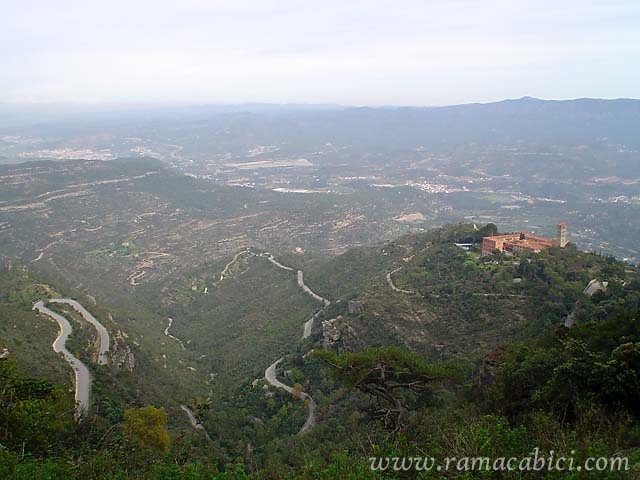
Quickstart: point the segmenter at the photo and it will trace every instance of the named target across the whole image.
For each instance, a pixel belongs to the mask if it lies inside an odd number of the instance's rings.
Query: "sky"
[[[555,99],[587,97],[640,98],[640,1],[452,0],[278,0],[162,0],[58,1],[0,0],[0,102],[151,103],[155,104],[246,103],[324,103],[350,105],[439,105],[489,101],[527,96]]]

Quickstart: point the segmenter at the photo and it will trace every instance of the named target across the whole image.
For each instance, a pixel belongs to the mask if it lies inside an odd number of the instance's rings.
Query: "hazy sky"
[[[547,98],[604,97],[640,97],[640,1],[452,0],[361,1],[351,0],[246,0],[58,1],[0,0],[0,101],[164,102],[215,103],[260,102],[433,105],[512,98],[528,95]]]

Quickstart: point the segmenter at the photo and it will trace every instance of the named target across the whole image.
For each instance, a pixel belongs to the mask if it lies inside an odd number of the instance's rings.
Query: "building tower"
[[[556,242],[559,247],[564,248],[568,242],[567,241],[566,227],[566,223],[562,222],[564,223],[559,223],[557,226],[557,231]]]

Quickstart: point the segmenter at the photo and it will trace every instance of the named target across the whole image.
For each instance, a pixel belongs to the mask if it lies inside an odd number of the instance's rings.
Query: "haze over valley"
[[[640,80],[640,8],[631,1],[505,2],[325,2],[317,5],[288,1],[35,2],[6,6],[0,16],[0,52],[6,72],[0,79],[0,479],[264,480],[283,479],[636,479],[640,468]]]
[[[525,98],[483,105],[466,105],[437,108],[371,108],[271,106],[202,107],[135,113],[123,111],[106,121],[88,113],[82,123],[5,127],[0,152],[6,164],[35,161],[139,159],[160,160],[153,169],[162,167],[162,173],[140,182],[163,182],[167,176],[185,176],[202,181],[192,188],[184,178],[177,189],[223,191],[229,200],[201,198],[199,209],[234,217],[232,204],[240,202],[245,215],[252,216],[256,230],[247,237],[269,244],[269,235],[281,235],[291,248],[313,246],[325,253],[342,253],[351,246],[392,238],[403,232],[460,221],[491,222],[506,230],[520,229],[548,235],[560,219],[571,225],[572,239],[581,249],[612,254],[635,263],[639,255],[635,243],[639,204],[638,127],[640,102],[633,100],[579,100],[559,102]],[[43,165],[6,168],[2,180],[25,203],[29,202],[30,183],[48,169],[69,170],[66,196],[87,188],[74,178],[72,163]],[[145,220],[160,222],[179,207],[186,219],[190,214],[186,204],[161,206],[148,198],[135,203],[134,209],[147,207]],[[286,219],[275,212],[283,204],[297,205],[301,202],[314,205],[313,215],[288,213]],[[127,173],[114,170],[109,178],[120,183],[95,185],[101,189],[122,188]],[[45,236],[27,248],[33,252],[49,243]],[[101,170],[100,161],[84,168]],[[259,240],[255,233],[262,228],[264,238]],[[9,204],[0,206],[4,212],[14,207]]]

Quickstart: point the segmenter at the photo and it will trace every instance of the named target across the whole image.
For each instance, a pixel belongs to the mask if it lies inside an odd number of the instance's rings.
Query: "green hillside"
[[[332,302],[324,309],[297,285],[295,272],[278,267],[263,257],[241,252],[129,290],[110,287],[96,300],[52,270],[13,264],[2,269],[1,339],[10,352],[3,371],[5,412],[2,417],[2,473],[9,477],[134,478],[319,478],[370,478],[368,456],[437,455],[524,455],[532,449],[576,450],[576,459],[621,452],[637,461],[638,335],[640,280],[636,268],[613,259],[579,251],[570,246],[517,257],[498,255],[483,257],[454,244],[480,242],[483,235],[495,232],[494,226],[455,225],[403,237],[378,246],[357,248],[334,258],[279,256],[283,265],[303,269],[306,285]],[[18,414],[28,407],[33,412],[72,400],[70,367],[50,349],[58,329],[52,321],[30,310],[34,301],[55,296],[77,298],[105,325],[121,352],[131,352],[136,362],[113,362],[103,367],[90,362],[95,335],[70,307],[51,304],[73,324],[74,333],[67,343],[89,367],[94,379],[91,414],[77,427],[68,408],[57,451],[43,453],[45,439],[35,441],[28,432],[33,414]],[[305,420],[307,406],[282,390],[268,386],[263,377],[266,367],[284,354],[276,375],[286,383],[310,394],[317,404],[314,429],[301,436],[295,435]],[[386,395],[387,381],[374,376],[382,364],[391,377],[421,387]],[[21,400],[11,393],[26,377],[46,378],[44,390],[23,390]],[[320,309],[310,339],[301,340],[303,323]],[[204,429],[193,429],[181,405],[191,408]],[[583,291],[593,278],[608,285],[590,296]],[[32,456],[20,456],[20,441]],[[139,410],[142,405],[154,405],[162,410]],[[395,476],[392,472],[377,473],[379,477]],[[42,412],[42,422],[54,421]],[[569,315],[574,325],[564,327]]]

